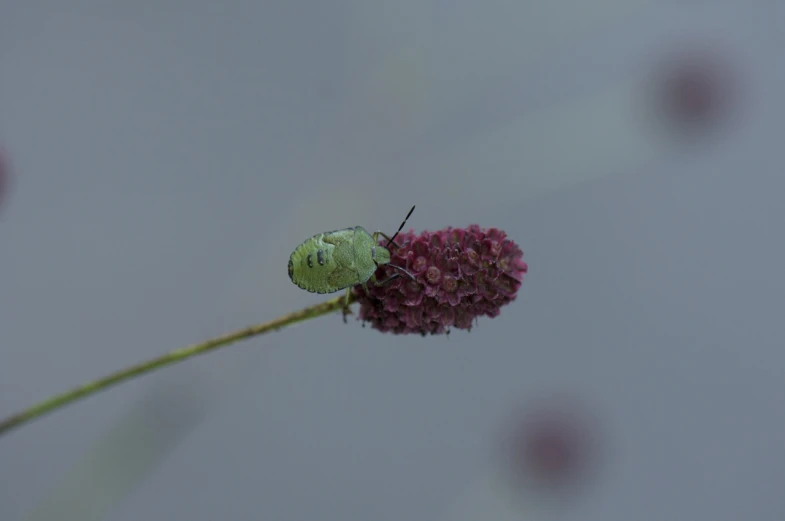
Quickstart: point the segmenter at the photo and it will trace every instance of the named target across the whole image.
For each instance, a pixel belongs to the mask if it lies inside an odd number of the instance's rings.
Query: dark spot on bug
[[[323,250],[319,249],[317,252],[317,261],[319,265],[324,265],[325,261],[324,260],[324,254]]]
[[[294,271],[294,267],[293,262],[290,257],[288,264],[288,275],[290,279],[292,279]]]
[[[312,255],[310,252],[307,256],[307,264],[309,268],[313,268]]]

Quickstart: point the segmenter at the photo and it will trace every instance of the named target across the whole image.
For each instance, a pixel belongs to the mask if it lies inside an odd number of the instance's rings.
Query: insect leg
[[[383,281],[374,281],[376,286],[380,286],[383,285],[392,280],[399,277],[400,275],[399,273],[395,273]]]
[[[347,316],[352,313],[349,307],[349,300],[352,289],[350,286],[346,291],[344,301],[344,305],[342,309],[343,319],[344,323],[347,323]]]

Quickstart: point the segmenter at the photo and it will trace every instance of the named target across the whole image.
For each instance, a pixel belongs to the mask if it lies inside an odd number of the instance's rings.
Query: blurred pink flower
[[[563,490],[565,486],[576,484],[580,477],[585,477],[585,472],[596,448],[594,427],[577,408],[563,403],[552,403],[516,419],[512,429],[508,431],[506,456],[509,466],[516,478],[539,488],[544,487],[555,490]]]
[[[728,114],[733,81],[729,71],[717,53],[704,49],[693,48],[681,51],[677,56],[669,56],[655,72],[654,80],[656,104],[661,118],[670,124],[689,130],[703,130],[720,122]]]

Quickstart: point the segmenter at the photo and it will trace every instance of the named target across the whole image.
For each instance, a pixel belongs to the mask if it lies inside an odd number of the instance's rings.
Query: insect
[[[378,286],[382,285],[399,276],[398,272],[383,281],[376,281],[375,273],[378,267],[386,264],[398,269],[414,280],[412,275],[402,267],[390,264],[391,256],[389,249],[390,244],[395,244],[394,239],[400,233],[415,207],[414,205],[391,239],[380,231],[370,234],[361,226],[326,232],[315,235],[298,246],[290,256],[288,263],[288,277],[300,288],[313,293],[333,293],[346,288],[344,311],[344,322],[349,312],[348,305],[351,289],[360,283],[367,294],[369,281]],[[378,244],[379,235],[388,240],[386,247]]]

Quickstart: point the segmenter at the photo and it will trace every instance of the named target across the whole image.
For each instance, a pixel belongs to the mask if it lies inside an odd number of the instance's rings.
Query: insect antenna
[[[407,221],[409,217],[410,217],[414,210],[416,205],[414,205],[410,210],[405,218],[392,238],[390,238],[387,244],[388,248],[391,243],[397,245],[394,241],[394,240],[403,228]],[[398,268],[401,269],[403,268]]]

